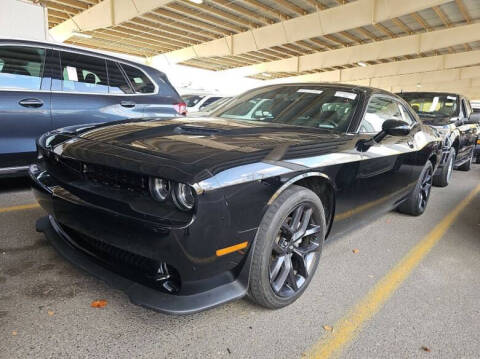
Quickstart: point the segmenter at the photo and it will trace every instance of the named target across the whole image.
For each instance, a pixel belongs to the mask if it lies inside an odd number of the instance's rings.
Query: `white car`
[[[199,94],[189,94],[181,95],[186,104],[188,113],[192,113],[200,111],[205,107],[225,97],[221,95],[217,94],[203,94],[197,93]]]

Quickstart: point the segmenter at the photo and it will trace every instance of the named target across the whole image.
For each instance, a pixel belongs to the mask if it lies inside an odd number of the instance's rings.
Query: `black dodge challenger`
[[[208,118],[185,118],[134,120],[116,123],[70,127],[45,134],[38,140],[38,163],[30,167],[35,196],[50,216],[38,220],[37,226],[63,256],[90,273],[125,291],[134,303],[163,312],[181,314],[203,310],[249,294],[255,302],[269,308],[280,308],[293,302],[306,290],[317,268],[324,240],[341,234],[392,209],[412,215],[421,215],[427,206],[434,172],[441,155],[441,141],[433,130],[423,124],[404,100],[390,93],[375,89],[354,86],[310,83],[269,86],[247,92]]]

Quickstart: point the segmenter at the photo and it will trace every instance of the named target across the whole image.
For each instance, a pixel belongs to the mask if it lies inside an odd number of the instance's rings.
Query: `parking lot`
[[[401,358],[424,357],[447,358],[455,357],[478,358],[480,343],[476,340],[480,315],[478,300],[480,293],[480,221],[479,166],[475,165],[470,172],[455,171],[452,183],[446,188],[434,188],[428,209],[424,215],[416,218],[392,212],[342,238],[327,243],[317,273],[305,294],[292,305],[277,311],[265,310],[245,300],[236,301],[199,314],[184,316],[168,316],[133,305],[123,293],[112,289],[100,281],[76,269],[57,254],[40,233],[35,233],[35,221],[45,213],[35,205],[27,182],[2,181],[0,196],[0,230],[2,241],[0,268],[0,357],[5,358],[85,358],[172,358],[212,358],[221,357],[244,358],[291,358],[311,355],[322,356],[339,355],[346,358]],[[91,308],[91,301],[107,300],[105,308]]]

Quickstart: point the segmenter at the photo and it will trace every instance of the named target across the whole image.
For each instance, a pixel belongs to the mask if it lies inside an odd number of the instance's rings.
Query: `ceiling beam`
[[[259,73],[270,72],[300,72],[358,63],[359,62],[379,61],[386,59],[415,54],[419,54],[442,49],[457,45],[480,40],[480,23],[474,23],[465,25],[423,33],[394,38],[376,42],[341,48],[329,51],[321,52],[259,64],[231,70],[247,76],[251,76]]]
[[[132,19],[169,3],[172,0],[105,0],[79,13],[62,23],[54,27],[50,31],[50,35],[57,41],[62,42],[70,38],[74,32],[90,31],[108,27],[114,26]]]
[[[251,51],[255,51],[294,42],[337,33],[364,26],[377,24],[393,18],[447,3],[454,0],[401,0],[359,0],[347,4],[315,12],[233,35],[229,40],[221,39],[208,42],[165,54],[169,62],[181,62],[192,58],[237,55]],[[347,17],[350,21],[344,21]]]
[[[385,88],[392,84],[404,86],[417,85],[419,82],[424,83],[431,83],[437,81],[461,80],[480,77],[480,50],[459,53],[440,55],[392,62],[361,67],[317,73],[309,75],[287,77],[277,81],[282,82],[339,82],[378,87]]]

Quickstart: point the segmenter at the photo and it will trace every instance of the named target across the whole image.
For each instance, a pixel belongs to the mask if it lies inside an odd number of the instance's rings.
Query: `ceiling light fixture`
[[[85,38],[90,39],[92,38],[92,35],[87,34],[79,32],[74,31],[73,33],[72,31],[72,34],[73,36]]]
[[[358,65],[362,67],[366,67],[367,65],[367,63],[363,62],[357,62]]]
[[[203,0],[190,0],[190,2],[197,4],[202,4],[203,2]]]
[[[267,77],[271,77],[273,76],[269,73],[265,72],[261,74],[262,76]]]

